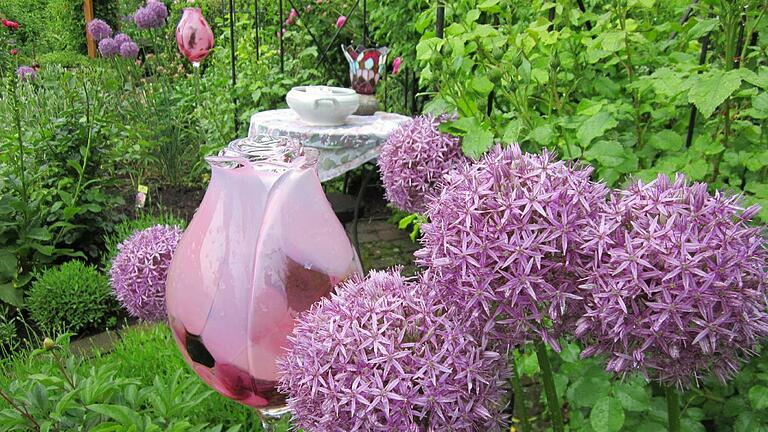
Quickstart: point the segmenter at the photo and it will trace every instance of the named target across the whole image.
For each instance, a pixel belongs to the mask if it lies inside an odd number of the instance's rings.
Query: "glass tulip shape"
[[[179,49],[186,58],[196,67],[206,58],[210,50],[214,45],[214,35],[207,22],[203,16],[199,8],[185,8],[181,19],[178,24],[176,31],[176,38]]]

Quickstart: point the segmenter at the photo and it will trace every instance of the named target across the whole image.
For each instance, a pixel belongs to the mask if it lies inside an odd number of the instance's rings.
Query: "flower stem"
[[[520,419],[522,432],[530,432],[531,430],[528,418],[527,408],[525,404],[525,399],[523,390],[514,354],[514,352],[511,357],[512,361],[511,363],[512,375],[511,379],[514,396],[514,414]]]
[[[680,432],[680,406],[677,391],[671,386],[665,386],[668,417],[668,432]]]
[[[544,389],[552,421],[552,427],[554,432],[563,432],[564,429],[561,410],[561,406],[559,402],[554,382],[552,370],[545,344],[538,340],[535,344],[537,357],[542,374]]]

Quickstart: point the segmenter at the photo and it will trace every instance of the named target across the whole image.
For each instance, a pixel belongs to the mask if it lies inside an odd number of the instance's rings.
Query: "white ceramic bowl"
[[[290,90],[286,97],[287,104],[300,116],[302,120],[311,125],[324,126],[336,126],[344,124],[348,116],[355,112],[359,105],[359,97],[354,90],[345,88],[321,86],[299,86]]]

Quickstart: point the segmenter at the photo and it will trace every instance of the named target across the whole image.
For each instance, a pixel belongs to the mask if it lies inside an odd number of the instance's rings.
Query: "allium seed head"
[[[587,311],[579,321],[576,334],[587,344],[583,356],[605,353],[609,356],[606,369],[616,372],[638,371],[665,384],[686,387],[697,382],[702,375],[711,370],[722,382],[735,373],[742,357],[753,353],[760,339],[768,336],[768,305],[766,301],[766,245],[760,229],[749,225],[749,220],[757,213],[755,206],[744,211],[739,205],[738,198],[708,193],[706,184],[686,182],[681,174],[673,181],[662,175],[648,184],[638,182],[625,191],[617,193],[584,230],[583,251],[593,257],[594,267],[582,288]]]
[[[166,278],[173,254],[182,234],[182,230],[174,226],[157,225],[135,233],[118,246],[118,253],[113,262],[110,270],[111,284],[116,297],[131,315],[146,321],[161,321],[166,319],[165,297],[166,285]]]
[[[115,40],[111,38],[106,38],[101,40],[98,44],[99,53],[100,53],[102,57],[108,58],[113,57],[119,54],[119,47]]]
[[[122,58],[129,59],[134,59],[138,57],[139,52],[139,48],[137,44],[133,41],[129,41],[120,46],[120,54]]]
[[[447,172],[468,160],[462,153],[460,138],[439,132],[438,127],[445,118],[427,115],[418,117],[400,127],[392,133],[383,146],[379,162],[380,169],[388,200],[400,209],[411,212],[422,212],[426,210],[426,194],[434,193],[437,184]]]
[[[33,67],[27,66],[21,66],[17,68],[16,73],[20,80],[24,82],[30,82],[35,80],[37,75],[37,71]]]
[[[416,253],[418,263],[427,267],[427,276],[439,287],[447,301],[465,312],[468,325],[487,332],[503,345],[516,345],[531,340],[543,340],[559,350],[556,336],[571,326],[582,311],[578,287],[590,260],[580,252],[584,231],[605,200],[607,188],[590,180],[592,169],[556,160],[546,149],[540,154],[524,154],[516,144],[504,149],[496,147],[475,164],[465,166],[447,175],[440,193],[430,200],[427,212],[430,222],[421,226],[423,248]]]
[[[156,0],[149,0],[145,6],[138,9],[135,13],[133,19],[139,29],[150,29],[159,28],[165,25],[168,14],[167,8],[163,2]]]
[[[126,34],[122,33],[117,33],[119,34],[116,34],[114,38],[113,38],[120,48],[121,47],[126,43],[131,42],[132,42],[132,40],[130,36]]]
[[[355,279],[342,284],[332,298],[322,300],[300,317],[289,340],[291,347],[278,365],[281,375],[281,390],[289,394],[288,403],[293,412],[296,425],[309,432],[364,431],[501,431],[504,425],[501,402],[506,374],[506,357],[485,349],[483,342],[472,337],[452,319],[454,315],[432,290],[418,282],[405,280],[397,271],[379,272],[373,270],[365,280]]]

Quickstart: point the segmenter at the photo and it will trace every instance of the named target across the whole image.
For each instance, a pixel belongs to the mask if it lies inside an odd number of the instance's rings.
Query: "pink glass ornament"
[[[207,56],[210,50],[214,45],[214,35],[207,22],[203,16],[199,8],[184,8],[182,17],[177,26],[176,33],[176,38],[179,49],[185,57],[197,67]]]
[[[166,297],[169,321],[176,341],[186,361],[205,382],[223,395],[246,405],[273,412],[284,405],[285,397],[276,391],[278,377],[275,362],[282,355],[296,317],[321,298],[329,296],[336,284],[362,272],[356,253],[326,198],[317,174],[317,150],[282,144],[266,144],[246,139],[233,142],[220,156],[207,159],[212,168],[211,182],[200,206],[178,245],[168,275]]]

